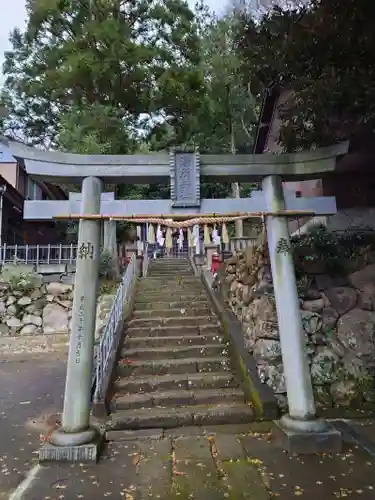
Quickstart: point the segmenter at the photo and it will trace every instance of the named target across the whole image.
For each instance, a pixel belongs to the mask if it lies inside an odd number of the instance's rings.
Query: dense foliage
[[[366,148],[373,147],[375,120],[375,82],[374,78],[375,38],[373,23],[375,16],[375,4],[370,0],[314,0],[307,5],[289,9],[277,8],[266,15],[259,24],[249,14],[242,16],[239,44],[240,59],[247,68],[247,76],[251,76],[255,92],[276,81],[295,90],[293,97],[283,109],[283,125],[280,136],[281,145],[287,150],[307,149],[317,146],[327,145],[339,140],[351,139],[354,147]]]
[[[234,35],[235,26],[233,15],[219,21],[201,4],[193,12],[183,0],[150,1],[146,0],[81,0],[27,0],[28,25],[24,34],[15,29],[11,35],[13,50],[7,53],[4,71],[6,79],[1,99],[10,114],[2,123],[6,133],[40,146],[83,153],[126,153],[164,150],[174,146],[195,146],[204,152],[251,151],[256,108],[255,102],[242,78],[241,64],[235,52]],[[169,198],[169,186],[117,186],[117,196],[127,198]],[[209,197],[228,196],[231,186],[205,182],[202,186],[203,195]]]
[[[96,142],[100,151],[111,150],[114,154],[132,151],[136,146],[136,128],[160,115],[167,117],[179,137],[183,132],[185,115],[193,113],[199,104],[203,89],[202,75],[199,68],[200,44],[195,16],[183,1],[177,0],[154,1],[144,0],[131,1],[115,0],[80,1],[72,0],[27,0],[28,25],[24,34],[15,29],[10,37],[14,49],[7,54],[4,69],[6,80],[4,98],[13,119],[12,128],[21,127],[22,135],[32,142],[72,149],[83,142],[91,150]]]

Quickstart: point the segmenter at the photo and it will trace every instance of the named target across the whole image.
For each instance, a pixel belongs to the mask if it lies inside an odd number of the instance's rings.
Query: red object
[[[217,273],[221,265],[221,262],[220,257],[217,253],[212,256],[211,271],[214,275],[215,274]]]

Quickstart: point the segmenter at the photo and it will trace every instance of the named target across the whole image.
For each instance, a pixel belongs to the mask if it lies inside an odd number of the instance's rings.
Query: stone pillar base
[[[342,450],[342,437],[340,432],[327,423],[323,431],[314,430],[306,431],[297,428],[293,430],[284,426],[282,421],[274,421],[275,426],[273,432],[277,445],[291,454],[298,455],[322,453],[340,453]]]
[[[43,445],[39,451],[39,463],[54,462],[63,462],[74,463],[78,462],[83,463],[95,463],[98,461],[104,441],[102,434],[97,434],[92,442],[87,444],[67,446],[56,446],[47,442]]]

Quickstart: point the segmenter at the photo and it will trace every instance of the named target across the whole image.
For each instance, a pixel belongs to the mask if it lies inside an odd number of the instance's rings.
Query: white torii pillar
[[[118,278],[120,273],[118,257],[117,243],[116,222],[105,220],[101,222],[101,235],[100,240],[102,248],[113,256],[113,264],[112,273],[116,279]],[[70,207],[69,212],[74,214],[74,206],[77,202],[82,203],[82,193],[69,192],[69,203]],[[106,202],[110,202],[115,200],[115,192],[103,192],[100,201],[101,207]],[[63,211],[60,215],[64,215]]]
[[[323,419],[317,418],[310,372],[299,304],[293,258],[290,248],[290,241],[287,217],[277,216],[267,216],[266,224],[276,306],[285,380],[286,384],[289,413],[283,416],[277,424],[283,447],[294,453],[316,453],[320,451],[340,452],[342,443],[340,433],[334,429]],[[281,176],[269,176],[263,179],[262,186],[268,212],[274,212],[282,211],[286,209]],[[280,250],[280,241],[284,244],[285,250]],[[307,198],[306,204],[310,203]]]
[[[53,432],[48,443],[42,448],[39,456],[40,460],[84,461],[96,459],[98,448],[95,439],[99,432],[90,425],[91,393],[93,362],[93,352],[95,335],[96,307],[99,272],[101,221],[81,219],[79,223],[78,245],[76,265],[76,274],[73,303],[71,333],[70,338],[62,422],[62,426]],[[94,176],[83,179],[82,188],[81,215],[94,215],[100,213],[100,206],[102,186],[102,181]]]
[[[116,221],[103,220],[103,232],[101,242],[105,250],[107,250],[117,256],[116,231]],[[74,213],[74,205],[78,202],[82,203],[82,193],[70,192],[69,195],[69,204],[71,208],[69,210],[70,213]],[[110,202],[115,200],[115,192],[105,192],[101,194],[101,206],[105,202]],[[64,213],[59,214],[64,216]]]

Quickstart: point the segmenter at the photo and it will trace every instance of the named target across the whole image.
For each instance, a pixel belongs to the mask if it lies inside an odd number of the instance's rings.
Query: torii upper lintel
[[[171,164],[175,157],[185,153],[181,152],[126,155],[95,155],[75,154],[51,151],[45,151],[30,147],[16,141],[0,138],[3,143],[7,146],[14,157],[23,161],[27,173],[33,178],[53,182],[61,182],[66,183],[82,181],[86,177],[97,177],[108,183],[146,184],[168,182],[171,175]],[[225,182],[251,182],[262,179],[270,175],[279,175],[284,180],[293,180],[315,178],[335,171],[337,158],[348,153],[349,142],[344,142],[329,147],[317,149],[312,151],[278,155],[272,154],[238,155],[225,154],[217,155],[199,155],[200,175],[208,179]]]

